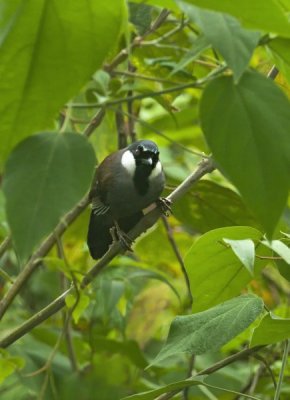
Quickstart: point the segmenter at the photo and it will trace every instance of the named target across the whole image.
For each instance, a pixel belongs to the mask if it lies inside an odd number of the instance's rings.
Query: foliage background
[[[60,0],[0,0],[0,98],[0,181],[0,268],[1,280],[0,389],[1,399],[170,399],[288,399],[290,393],[288,358],[290,272],[289,228],[290,114],[289,101],[290,63],[289,0],[247,1],[241,3],[212,0],[95,1],[89,0],[79,3]],[[108,154],[138,138],[149,138],[158,143],[167,180],[166,194],[173,200],[173,215],[166,219],[154,210],[132,234],[135,238],[149,226],[153,225],[136,243],[133,254],[122,254],[118,243],[97,265],[90,259],[85,242],[89,213],[88,193],[96,164]]]

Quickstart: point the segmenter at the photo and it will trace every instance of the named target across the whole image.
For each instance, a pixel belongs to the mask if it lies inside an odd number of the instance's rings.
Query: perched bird
[[[157,145],[153,142],[149,140],[140,140],[121,150],[117,151],[106,157],[98,167],[96,174],[96,181],[91,193],[92,208],[88,232],[87,241],[91,256],[95,259],[102,257],[107,251],[113,240],[112,232],[116,233],[118,238],[124,241],[125,245],[128,238],[126,235],[132,228],[143,216],[142,210],[158,200],[164,187],[165,179],[161,163],[159,160],[159,151]]]

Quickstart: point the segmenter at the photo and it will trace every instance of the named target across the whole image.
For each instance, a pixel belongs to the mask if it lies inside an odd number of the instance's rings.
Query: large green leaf
[[[4,193],[6,197],[6,204],[7,216],[16,248],[21,259],[28,257],[36,244],[55,227],[61,216],[73,206],[85,193],[89,188],[95,164],[95,157],[93,149],[85,137],[75,134],[42,133],[26,139],[17,146],[10,156],[6,165],[3,186]]]
[[[181,316],[177,316],[171,324],[166,343],[154,360],[153,365],[172,355],[184,352],[197,355],[212,351],[216,351],[233,338],[243,331],[256,319],[263,309],[263,300],[253,295],[244,295],[227,301],[208,310],[191,315]]]
[[[251,342],[251,346],[272,344],[290,338],[290,319],[286,319],[278,317],[271,313],[269,313],[263,318],[258,327],[254,330]]]
[[[191,5],[183,1],[177,1],[183,11],[187,14],[192,21],[199,25],[205,36],[215,49],[219,51],[226,61],[229,67],[233,70],[235,81],[238,81],[241,76],[248,65],[253,52],[259,40],[260,34],[257,32],[250,31],[243,29],[237,19],[229,15],[213,11],[205,10]]]
[[[239,195],[231,189],[219,185],[214,182],[206,180],[201,180],[181,199],[173,205],[174,216],[180,220],[184,225],[191,229],[204,233],[210,230],[226,226],[242,225],[244,226],[248,225],[260,229],[261,227],[250,213]]]
[[[190,281],[193,298],[193,312],[201,311],[240,294],[241,290],[249,283],[252,277],[232,250],[223,241],[224,238],[235,240],[252,239],[258,248],[259,241],[263,235],[256,229],[249,227],[228,227],[210,231],[199,238],[192,246],[185,258],[185,265]],[[263,265],[265,265],[265,260],[257,259],[255,265],[255,273],[259,272]],[[262,248],[258,253],[262,255]]]
[[[42,129],[46,129],[50,127],[59,108],[77,92],[97,69],[101,66],[105,58],[117,43],[122,27],[126,9],[124,0],[117,0],[113,2],[102,0],[71,1],[61,0],[0,0],[0,74],[2,78],[0,84],[0,112],[1,116],[0,135],[0,164],[13,146],[26,136]]]
[[[237,187],[245,201],[257,216],[269,236],[271,236],[286,203],[290,176],[290,142],[289,138],[290,126],[290,112],[289,101],[281,90],[270,80],[255,72],[249,71],[243,75],[239,84],[235,85],[232,77],[221,77],[211,82],[205,90],[201,101],[200,110],[203,130],[214,157],[221,169]]]
[[[266,6],[264,0],[245,0],[240,2],[229,0],[218,1],[214,0],[183,0],[189,3],[204,8],[231,14],[240,20],[245,27],[256,29],[260,29],[266,32],[271,32],[280,34],[281,36],[290,37],[290,25],[287,17],[287,13],[277,1],[273,0],[267,0]]]
[[[178,8],[175,3],[174,0],[133,0],[130,2],[137,3],[143,3],[159,7],[167,8],[174,11],[178,11]]]

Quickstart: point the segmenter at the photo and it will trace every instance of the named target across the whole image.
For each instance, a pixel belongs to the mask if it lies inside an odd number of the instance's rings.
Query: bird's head
[[[149,140],[141,140],[133,143],[127,147],[122,156],[121,162],[124,168],[132,175],[136,175],[136,170],[143,175],[148,177],[153,174],[153,177],[157,172],[160,173],[162,169],[159,159],[159,151],[157,145],[153,142]]]
[[[132,153],[135,160],[136,166],[138,166],[142,165],[150,167],[152,169],[154,169],[159,160],[159,151],[157,145],[153,142],[149,140],[142,140],[136,142],[132,144],[128,147],[128,150]]]

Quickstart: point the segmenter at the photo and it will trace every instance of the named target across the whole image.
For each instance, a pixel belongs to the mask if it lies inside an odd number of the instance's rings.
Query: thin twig
[[[251,348],[245,349],[224,359],[201,371],[196,374],[196,376],[207,375],[209,375],[225,367],[226,366],[231,364],[236,361],[247,358],[251,355],[265,347],[266,346],[256,346]],[[170,399],[180,392],[183,389],[176,389],[176,390],[166,393],[163,395],[159,396],[156,400],[168,400]]]
[[[118,149],[121,149],[126,147],[127,145],[127,136],[125,128],[124,115],[122,112],[122,105],[119,105],[115,112],[115,121],[117,130],[118,140]]]
[[[190,356],[189,361],[187,376],[187,378],[191,378],[192,377],[192,373],[194,366],[195,360],[195,356],[194,354]],[[188,400],[189,393],[190,387],[185,387],[183,391],[183,400]]]
[[[155,45],[169,38],[175,34],[179,32],[187,25],[189,21],[184,19],[183,15],[182,18],[176,27],[175,27],[171,30],[166,32],[160,36],[156,39],[151,40],[148,42],[146,42],[152,44],[150,45]],[[143,45],[143,42],[142,43]]]
[[[7,236],[2,242],[0,245],[0,259],[8,249],[10,247],[11,243],[11,236]]]
[[[283,381],[284,373],[287,363],[288,359],[289,347],[289,339],[288,339],[284,341],[284,348],[282,360],[282,365],[280,371],[274,398],[274,400],[279,400],[280,398],[280,394],[282,386]]]
[[[133,41],[129,46],[128,49],[122,49],[117,55],[111,62],[110,64],[105,65],[104,70],[109,73],[110,73],[120,64],[126,60],[131,53],[134,48],[140,46],[145,37],[157,30],[166,20],[168,16],[171,12],[166,9],[163,9],[160,13],[159,15],[148,30],[141,36],[136,37]]]
[[[68,312],[65,309],[62,314],[64,330],[64,336],[66,343],[67,350],[72,369],[75,373],[79,371],[77,359],[74,348],[71,333],[71,317],[72,313],[70,309]],[[64,250],[61,238],[57,238],[56,245],[57,243],[57,253],[59,258],[65,263],[68,270],[70,270]],[[65,274],[61,271],[61,290],[64,291],[68,289],[68,282]]]
[[[0,347],[5,348],[13,343],[54,314],[64,307],[66,296],[74,290],[73,286],[67,290],[43,309],[38,312],[33,316],[6,336],[0,340]],[[204,159],[199,165],[197,169],[166,198],[173,203],[179,199],[202,177],[206,174],[212,172],[215,168],[213,161],[210,159]],[[86,287],[108,264],[113,258],[123,250],[122,244],[120,242],[116,242],[111,246],[109,250],[90,270],[83,279],[81,284],[81,288]],[[158,219],[161,216],[162,212],[159,207],[155,207],[154,209],[144,216],[140,222],[127,234],[133,240],[134,240],[143,233],[147,231]]]
[[[182,83],[180,82],[174,81],[163,78],[153,76],[149,76],[133,72],[126,71],[122,71],[114,70],[112,73],[113,76],[117,75],[122,76],[127,76],[136,79],[146,80],[156,82],[165,83],[175,85],[179,85]]]
[[[101,123],[105,115],[105,108],[103,107],[97,112],[95,116],[91,119],[89,123],[84,130],[83,133],[84,136],[89,137],[94,131]]]
[[[273,384],[276,390],[277,384],[276,379],[274,374],[270,366],[268,361],[265,358],[258,354],[254,354],[253,357],[257,360],[264,365],[266,372],[267,370],[272,380]]]
[[[135,121],[132,117],[134,112],[133,104],[134,102],[132,99],[130,102],[130,99],[127,103],[128,118],[127,129],[127,133],[131,140],[131,142],[134,142],[136,139],[135,125]],[[128,68],[130,72],[135,72],[136,68],[129,62]],[[133,90],[129,90],[127,96],[129,97],[133,96]]]
[[[157,129],[153,126],[142,119],[131,114],[130,116],[133,120],[146,128],[167,140],[168,142],[173,144],[177,146],[184,151],[189,153],[200,157],[204,158],[208,157],[204,154],[193,150],[172,139],[161,131]],[[129,116],[129,113],[128,113],[123,110],[124,115]]]
[[[170,244],[177,259],[180,265],[185,281],[187,289],[188,297],[188,306],[191,307],[193,302],[192,294],[191,293],[190,282],[185,266],[184,262],[177,245],[174,238],[173,233],[173,231],[166,217],[163,214],[162,219],[162,220],[166,230],[168,239]]]
[[[213,373],[223,368],[228,365],[229,365],[236,361],[247,358],[258,351],[266,347],[265,345],[259,345],[261,346],[256,346],[249,348],[244,349],[239,352],[229,356],[222,360],[203,370],[198,372],[197,376],[202,375],[208,375]]]
[[[254,375],[248,390],[247,393],[247,394],[252,395],[254,394],[256,388],[259,381],[259,380],[263,374],[265,370],[265,366],[262,364],[261,364]]]
[[[268,78],[274,80],[275,80],[275,79],[279,73],[279,71],[276,67],[274,64],[267,75]]]

